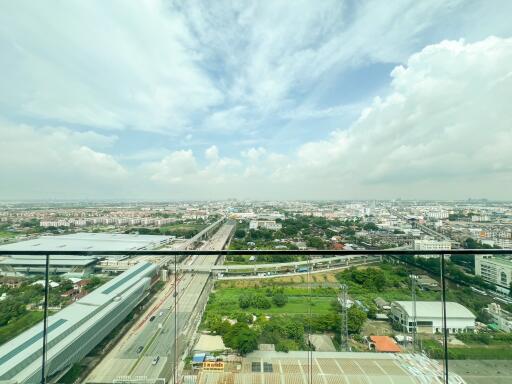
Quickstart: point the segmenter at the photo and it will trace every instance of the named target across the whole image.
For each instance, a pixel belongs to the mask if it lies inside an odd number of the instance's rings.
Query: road
[[[120,341],[95,368],[86,379],[85,383],[101,383],[112,382],[126,376],[143,378],[149,382],[155,382],[157,378],[165,378],[167,382],[174,369],[175,355],[180,357],[187,342],[187,336],[191,334],[200,319],[200,312],[203,308],[197,304],[206,299],[209,293],[206,289],[211,278],[209,274],[188,274],[170,275],[170,279],[141,317]],[[207,250],[219,250],[223,248],[233,229],[233,224],[228,223],[221,226],[217,232],[198,249]],[[205,256],[194,255],[185,259],[182,263],[193,265],[212,265],[218,261],[218,256],[203,255]],[[155,357],[159,358],[158,362],[154,363]]]
[[[434,237],[439,240],[454,241],[448,237],[447,236],[432,229],[424,225],[417,223],[416,224],[416,225],[420,230],[429,235]],[[388,209],[389,213],[393,214],[407,221],[407,217],[396,210],[390,208]]]

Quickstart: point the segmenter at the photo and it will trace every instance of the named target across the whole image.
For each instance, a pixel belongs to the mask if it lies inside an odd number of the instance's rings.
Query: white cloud
[[[219,156],[219,152],[217,146],[213,145],[205,150],[205,156],[207,160],[212,161],[218,160]]]
[[[266,154],[266,149],[262,147],[253,147],[249,149],[241,152],[242,156],[250,160],[251,161],[256,161],[262,157]]]
[[[99,193],[111,194],[125,181],[128,174],[127,170],[114,160],[112,156],[92,149],[89,145],[94,144],[103,145],[111,139],[95,134],[74,132],[61,128],[54,129],[47,127],[42,130],[36,130],[29,126],[23,125],[15,125],[0,121],[0,178],[2,182],[0,197],[7,198],[61,198],[65,196],[69,198],[97,197]]]
[[[0,14],[0,70],[4,74],[0,99],[0,109],[7,116],[14,115],[18,118],[84,125],[89,127],[119,129],[123,128],[176,133],[191,125],[191,115],[222,101],[223,97],[199,65],[201,58],[181,16],[172,6],[161,0],[135,2],[117,1],[60,2],[52,4],[27,1],[2,4]]]
[[[390,95],[383,99],[377,98],[348,131],[336,131],[329,140],[307,143],[298,150],[295,160],[289,163],[295,178],[317,181],[322,180],[325,185],[333,182],[343,184],[346,190],[364,194],[368,197],[377,197],[390,191],[396,195],[450,197],[479,195],[506,197],[503,182],[512,187],[512,151],[506,149],[512,147],[512,116],[509,110],[509,102],[512,98],[512,39],[489,38],[477,43],[467,44],[462,41],[445,41],[428,47],[410,57],[406,65],[394,68]]]
[[[204,57],[220,66],[224,74],[220,83],[230,101],[238,105],[247,105],[263,114],[293,107],[295,102],[303,99],[317,86],[332,82],[333,78],[349,69],[371,63],[395,63],[404,61],[417,47],[428,42],[428,37],[441,33],[434,28],[439,24],[447,29],[453,25],[465,30],[470,30],[475,38],[486,36],[499,19],[500,29],[505,29],[506,17],[494,14],[494,19],[489,18],[484,20],[480,17],[485,6],[471,6],[462,0],[434,0],[427,3],[410,0],[392,2],[368,1],[357,4],[332,0],[313,2],[305,0],[291,3],[284,1],[235,3],[219,1],[205,5],[200,1],[188,1],[183,8],[188,25],[199,41]],[[499,4],[504,13],[511,7],[505,1]],[[475,32],[474,21],[479,21],[479,27]]]
[[[0,192],[13,197],[22,189],[29,196],[96,192],[96,196],[132,193],[188,197],[234,196],[259,197],[391,197],[408,194],[419,197],[505,194],[511,182],[511,117],[508,100],[512,100],[511,39],[494,38],[478,41],[495,29],[501,36],[510,36],[509,12],[512,2],[499,2],[499,13],[486,5],[453,0],[381,2],[298,1],[207,2],[193,0],[183,3],[150,0],[134,3],[119,1],[60,2],[55,6],[27,1],[0,4],[0,70],[3,74],[0,95],[0,114],[11,124],[0,124],[0,177],[9,185]],[[390,87],[371,103],[358,99],[341,105],[333,99],[353,89],[337,88],[338,79],[352,69],[366,73],[366,64],[405,63],[392,71]],[[468,41],[447,41],[429,46],[411,57],[429,41],[440,41],[446,30],[456,36],[468,36]],[[165,132],[177,136],[170,150],[160,136],[128,130]],[[314,139],[333,127],[340,128],[322,140]],[[218,146],[227,153],[238,152],[238,159],[220,153]],[[114,135],[97,134],[104,129],[117,130]],[[207,148],[203,155],[196,159],[197,148]],[[286,148],[292,143],[304,143],[298,148]],[[362,110],[354,124],[347,123]],[[38,184],[42,190],[28,190]],[[359,86],[348,82],[347,88]]]
[[[190,180],[196,176],[199,169],[193,153],[191,150],[182,150],[173,152],[165,157],[159,163],[153,163],[148,165],[148,170],[152,172],[151,179],[157,181],[165,183],[178,183]]]

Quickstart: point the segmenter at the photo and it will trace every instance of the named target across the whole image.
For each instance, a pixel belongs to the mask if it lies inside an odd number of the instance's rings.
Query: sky
[[[512,1],[504,0],[290,1],[206,1],[132,0],[44,1],[21,0],[0,2],[0,199],[18,200],[101,199],[161,200],[260,199],[455,199],[482,198],[511,200],[512,177]]]

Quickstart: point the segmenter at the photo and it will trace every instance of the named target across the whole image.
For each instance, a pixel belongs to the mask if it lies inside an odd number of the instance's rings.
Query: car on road
[[[141,351],[142,353],[143,347],[144,346],[139,346],[136,351],[136,352],[138,355]]]
[[[159,361],[160,357],[158,356],[154,358],[152,362],[152,365],[156,365]]]
[[[163,315],[163,311],[160,311],[159,314],[159,316],[162,316]]]
[[[155,316],[151,316],[149,320],[151,323],[155,318]]]

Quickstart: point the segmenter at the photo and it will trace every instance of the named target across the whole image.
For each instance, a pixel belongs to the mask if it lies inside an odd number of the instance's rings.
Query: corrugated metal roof
[[[417,301],[415,310],[416,314],[416,317],[442,317],[442,301]],[[461,304],[454,302],[446,302],[446,311],[447,317],[477,318],[472,312]],[[411,317],[413,313],[413,301],[396,301],[392,303],[398,304]]]
[[[57,236],[42,236],[35,239],[8,244],[0,246],[0,250],[14,250],[18,251],[29,250],[37,250],[60,251],[70,250],[79,251],[93,251],[97,250],[102,251],[114,250],[118,251],[129,250],[136,250],[155,246],[162,242],[172,239],[170,236],[150,235],[120,234],[102,233],[77,233]]]
[[[112,292],[148,268],[154,264],[146,263],[142,264],[144,265],[140,265],[140,264],[136,266],[136,270],[132,271],[128,271],[119,277],[123,276],[122,277],[116,281],[111,281],[109,286],[101,292],[104,294],[108,294]]]
[[[108,294],[103,293],[102,287],[92,292],[87,296],[68,306],[63,309],[56,314],[49,317],[48,338],[49,343],[64,334],[64,339],[72,341],[72,334],[79,331],[86,324],[90,324],[102,313],[109,310],[107,305],[109,302],[115,305],[122,305],[122,301],[117,302],[113,301],[114,297],[120,294],[124,294],[140,282],[142,273],[152,267],[156,269],[156,266],[150,263],[141,263],[120,275],[109,282],[112,288]],[[14,367],[25,359],[31,354],[41,349],[42,345],[39,341],[42,337],[42,321],[0,347],[0,376],[6,372],[11,371]],[[57,353],[54,348],[50,348],[49,355]],[[134,280],[128,284],[130,279]],[[133,274],[134,270],[138,273]],[[131,277],[126,278],[127,274]],[[121,279],[122,283],[118,284]]]
[[[0,356],[0,365],[1,365],[8,361],[24,350],[28,347],[42,339],[43,335],[42,329],[40,332],[33,336],[28,339],[15,348],[10,350],[6,355]],[[67,321],[68,320],[62,319],[58,319],[57,321],[48,326],[47,331],[48,335]]]

